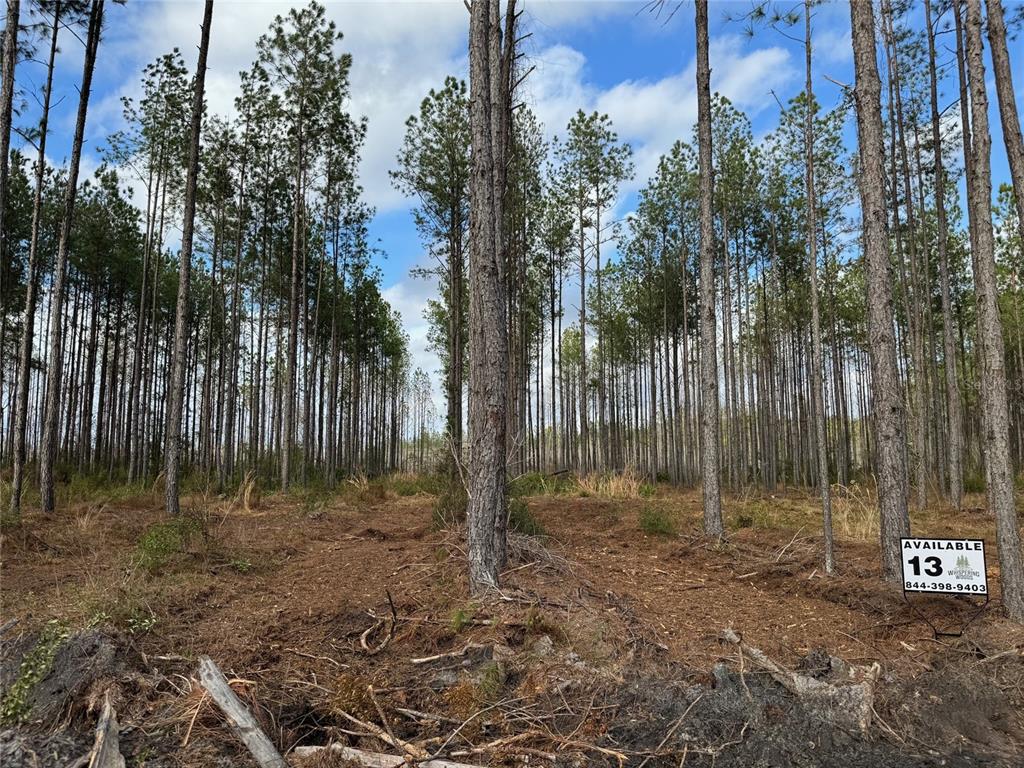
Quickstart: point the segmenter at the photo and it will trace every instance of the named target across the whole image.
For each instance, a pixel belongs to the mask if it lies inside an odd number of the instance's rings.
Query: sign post
[[[979,597],[984,599],[979,608],[957,633],[941,632],[923,615],[937,636],[960,636],[987,605],[989,600],[984,541],[979,539],[950,539],[903,537],[900,541],[904,597],[910,606],[909,593],[944,594],[965,597]]]

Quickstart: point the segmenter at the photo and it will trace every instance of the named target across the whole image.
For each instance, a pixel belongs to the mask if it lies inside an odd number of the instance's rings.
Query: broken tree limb
[[[447,723],[459,725],[461,721],[435,714],[401,707],[394,707],[395,711],[411,719],[421,721],[432,721],[442,723]]]
[[[298,757],[310,757],[327,752],[340,756],[343,760],[347,760],[368,768],[397,768],[410,765],[404,757],[380,753],[370,752],[338,744],[332,744],[327,746],[301,746],[294,749],[292,754]],[[412,763],[419,768],[482,768],[482,766],[455,762],[439,759],[431,759],[420,762]]]
[[[386,590],[386,594],[390,609],[390,628],[387,634],[377,646],[371,647],[368,643],[369,638],[385,626],[387,620],[381,619],[362,633],[360,637],[360,644],[365,653],[370,656],[376,655],[385,650],[394,638],[396,633],[398,619],[396,609],[390,592]]]
[[[104,702],[102,711],[96,727],[94,744],[88,758],[88,768],[125,768],[126,762],[119,749],[119,729],[116,714],[110,701],[109,690],[104,695]]]
[[[840,686],[788,670],[771,659],[759,649],[746,644],[734,630],[726,629],[721,634],[721,639],[737,646],[743,654],[789,691],[820,710],[822,715],[838,725],[852,725],[866,732],[872,720],[874,689],[881,668],[876,662],[869,667],[859,669],[860,682]]]
[[[393,736],[383,729],[372,723],[361,720],[342,710],[337,710],[340,715],[354,724],[359,726],[385,743],[402,750],[416,760],[426,760],[429,756],[425,749],[421,747]]]
[[[287,764],[246,707],[241,702],[216,664],[207,656],[201,656],[199,667],[200,679],[203,686],[224,714],[233,731],[248,749],[261,768],[286,768]]]
[[[492,646],[471,642],[465,645],[462,649],[456,651],[438,654],[430,656],[410,659],[410,663],[414,665],[421,665],[444,659],[461,657],[474,650],[484,650]]]

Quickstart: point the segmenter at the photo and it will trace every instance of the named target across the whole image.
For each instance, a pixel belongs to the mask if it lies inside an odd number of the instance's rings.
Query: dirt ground
[[[431,525],[436,499],[425,493],[403,496],[383,484],[336,495],[272,496],[248,508],[226,499],[189,499],[190,525],[168,529],[156,496],[77,503],[52,520],[33,513],[3,536],[0,679],[8,699],[33,644],[59,630],[74,641],[59,646],[41,683],[21,726],[0,732],[0,762],[64,766],[88,750],[101,693],[109,690],[123,726],[122,747],[130,765],[253,765],[197,682],[197,658],[207,654],[220,666],[280,750],[335,742],[395,754],[379,737],[367,735],[366,723],[382,725],[398,737],[474,765],[662,765],[785,766],[1020,765],[1024,749],[1024,632],[1000,617],[992,519],[983,509],[933,510],[915,517],[915,534],[982,537],[987,543],[993,602],[962,638],[935,637],[928,621],[943,629],[968,621],[975,608],[952,598],[905,598],[878,580],[878,544],[851,516],[838,541],[839,574],[824,577],[813,501],[798,495],[727,500],[728,539],[716,548],[699,537],[700,503],[697,493],[660,491],[653,499],[534,495],[525,501],[546,535],[515,537],[500,596],[479,604],[468,597],[459,535]],[[860,671],[878,663],[872,724],[865,734],[842,726],[782,687],[719,635],[729,627],[785,668],[840,682],[833,656]],[[63,667],[81,659],[103,659],[83,680],[58,681]],[[641,521],[654,510],[672,529],[649,535]]]

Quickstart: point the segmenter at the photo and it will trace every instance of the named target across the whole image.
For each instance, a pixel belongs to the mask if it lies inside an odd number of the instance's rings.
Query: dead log
[[[381,753],[370,752],[338,744],[331,744],[326,746],[300,746],[295,748],[291,754],[301,758],[311,757],[327,751],[340,756],[343,760],[347,760],[369,768],[397,768],[410,765],[404,757]],[[482,766],[455,762],[439,759],[430,759],[420,762],[411,763],[419,768],[482,768]]]
[[[877,662],[866,668],[851,668],[850,675],[860,677],[860,682],[849,685],[837,685],[788,670],[771,659],[759,649],[746,644],[736,632],[727,628],[721,635],[722,640],[738,646],[740,651],[789,691],[820,711],[824,717],[838,725],[854,726],[865,733],[870,725],[873,711],[874,687],[880,673],[880,668]]]
[[[88,768],[125,768],[126,762],[119,749],[119,729],[116,714],[110,701],[109,690],[104,695],[104,705],[95,732],[95,741],[88,758]]]
[[[234,693],[223,674],[212,660],[207,656],[200,656],[199,670],[201,683],[212,699],[222,711],[235,734],[246,746],[261,768],[287,768],[287,764],[258,724],[253,716]]]

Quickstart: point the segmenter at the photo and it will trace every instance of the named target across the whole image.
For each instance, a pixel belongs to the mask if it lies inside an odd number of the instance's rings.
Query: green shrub
[[[508,530],[531,536],[544,536],[546,532],[541,523],[534,517],[525,501],[520,498],[512,497],[508,501]]]
[[[982,474],[974,473],[965,475],[964,480],[964,492],[969,493],[984,493],[986,489],[986,483]]]
[[[475,613],[475,609],[471,607],[454,609],[451,614],[451,626],[453,631],[457,633],[472,623]]]
[[[193,537],[202,533],[203,525],[197,518],[183,515],[150,526],[142,536],[135,550],[135,561],[138,566],[147,571],[152,572],[159,570],[169,561],[171,557],[182,552]]]
[[[737,529],[752,528],[755,522],[753,515],[746,512],[740,512],[733,518],[732,527]]]
[[[676,535],[676,524],[671,514],[662,508],[652,505],[646,505],[641,509],[639,521],[641,530],[648,535],[671,536]]]
[[[574,477],[566,472],[550,475],[538,472],[530,472],[522,475],[510,481],[508,487],[509,495],[522,497],[560,495],[576,491],[576,485]]]
[[[504,669],[501,664],[493,661],[486,665],[481,669],[477,685],[479,695],[483,701],[495,702],[499,699],[507,677]]]
[[[144,611],[140,610],[133,611],[127,618],[125,622],[126,628],[129,634],[134,635],[141,635],[150,631],[157,623],[157,617],[148,609]]]
[[[445,488],[445,479],[438,475],[430,474],[418,475],[407,473],[400,473],[389,476],[388,481],[390,489],[399,496],[406,497],[421,494],[436,496],[441,495]]]
[[[0,725],[15,725],[21,723],[29,714],[28,697],[32,690],[49,672],[59,648],[69,635],[68,628],[57,620],[51,620],[44,628],[40,634],[35,645],[24,657],[19,668],[17,677],[3,695],[0,705]]]

